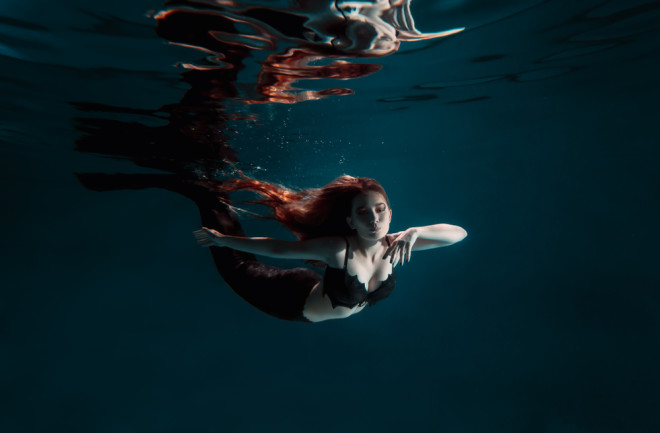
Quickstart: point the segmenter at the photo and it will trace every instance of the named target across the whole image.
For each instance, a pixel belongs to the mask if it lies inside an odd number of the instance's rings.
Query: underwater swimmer
[[[197,201],[201,211],[203,228],[193,233],[199,245],[210,248],[218,270],[229,286],[249,303],[267,313],[284,320],[315,322],[348,317],[389,296],[395,285],[394,267],[410,261],[412,252],[451,245],[464,239],[468,233],[462,228],[454,225],[440,224],[409,228],[399,233],[389,233],[392,211],[385,191],[377,181],[367,178],[357,178],[345,175],[320,188],[295,192],[270,183],[245,178],[216,184],[208,188],[219,194],[215,200]],[[274,219],[296,234],[300,241],[293,242],[257,237],[245,237],[236,217],[220,198],[229,191],[247,190],[259,193],[264,198],[256,202],[271,208]],[[307,268],[283,269],[267,265],[256,260],[253,254],[276,258],[299,259],[321,262],[327,266],[323,276]]]

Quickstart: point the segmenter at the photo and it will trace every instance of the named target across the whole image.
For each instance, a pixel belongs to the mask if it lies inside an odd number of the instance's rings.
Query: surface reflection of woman
[[[392,212],[386,193],[380,184],[373,179],[342,176],[321,188],[294,192],[276,185],[247,178],[235,180],[211,186],[222,200],[214,199],[210,193],[205,200],[195,199],[201,210],[203,229],[195,232],[195,236],[200,245],[210,247],[217,268],[229,286],[238,294],[254,306],[280,319],[297,321],[314,322],[348,317],[389,296],[395,285],[394,267],[410,260],[412,252],[451,245],[462,240],[468,234],[461,227],[445,224],[415,227],[396,233],[389,233]],[[274,219],[281,223],[295,234],[300,240],[292,242],[268,238],[245,237],[236,217],[224,203],[229,191],[249,190],[259,193],[263,198],[256,202],[270,208]],[[323,262],[327,267],[323,276],[307,268],[281,269],[258,262],[253,254],[277,258],[300,259]]]

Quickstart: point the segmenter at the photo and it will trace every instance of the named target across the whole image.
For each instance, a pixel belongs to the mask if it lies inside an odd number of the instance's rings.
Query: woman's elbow
[[[468,234],[466,230],[459,226],[452,226],[451,233],[451,239],[452,243],[456,243],[461,241],[466,238]]]

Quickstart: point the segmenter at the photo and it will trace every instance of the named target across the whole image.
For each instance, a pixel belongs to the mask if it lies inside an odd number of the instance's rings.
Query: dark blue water
[[[167,7],[157,2],[5,1],[0,6],[0,142],[2,168],[1,377],[0,431],[7,432],[317,432],[354,431],[622,433],[659,431],[660,321],[658,126],[660,59],[660,1],[415,1],[411,7],[418,28],[427,33],[465,26],[465,31],[446,38],[404,42],[388,56],[325,52],[307,67],[350,61],[354,75],[293,81],[294,89],[271,95],[258,91],[259,75],[270,65],[268,56],[296,46],[296,40],[279,41],[271,50],[237,51],[235,74],[219,59],[192,48],[171,44],[178,32],[166,34],[152,16]],[[187,198],[159,189],[96,192],[82,185],[74,173],[210,173],[228,161],[261,178],[299,187],[319,186],[344,173],[378,178],[387,190],[393,207],[393,230],[441,222],[465,226],[470,237],[453,247],[417,253],[398,273],[398,287],[389,299],[348,319],[310,325],[280,321],[258,311],[236,296],[218,276],[207,250],[197,247],[190,233],[200,226],[196,208]],[[291,236],[275,225],[245,218],[245,230],[252,235]],[[220,66],[214,73],[198,73],[182,65]],[[186,34],[202,26],[171,25]]]

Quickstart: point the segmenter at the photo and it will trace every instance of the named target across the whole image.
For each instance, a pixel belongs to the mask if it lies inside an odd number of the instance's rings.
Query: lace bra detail
[[[393,269],[391,274],[374,290],[369,293],[367,284],[360,282],[357,275],[350,275],[347,270],[347,264],[349,248],[348,240],[346,240],[346,254],[343,268],[337,268],[327,267],[323,279],[324,294],[328,295],[333,307],[340,306],[351,308],[356,306],[373,305],[379,301],[389,296],[393,290],[395,285],[395,274]]]

